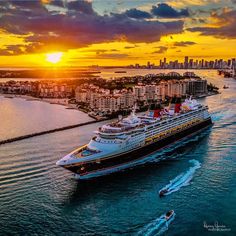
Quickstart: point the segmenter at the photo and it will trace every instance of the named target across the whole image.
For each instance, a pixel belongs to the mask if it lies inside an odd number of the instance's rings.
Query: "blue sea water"
[[[221,88],[226,84],[231,88],[225,90],[221,89],[221,94],[201,99],[202,103],[208,104],[215,126],[179,144],[175,151],[172,146],[159,154],[167,159],[160,162],[155,162],[127,171],[85,182],[79,182],[72,178],[71,173],[55,165],[57,160],[78,146],[87,142],[96,128],[102,124],[95,124],[24,140],[17,142],[0,146],[0,235],[138,235],[143,234],[158,235],[156,228],[159,217],[170,209],[174,210],[176,214],[175,218],[167,230],[163,230],[163,235],[181,236],[190,235],[236,235],[236,95],[236,80],[219,78],[214,71],[206,72],[202,71],[203,75]],[[194,159],[201,163],[201,167],[195,171],[189,185],[185,186],[165,197],[159,198],[158,191],[181,173],[186,173],[192,165],[189,161]],[[229,231],[217,231],[213,232],[206,229],[206,225],[213,225],[217,223]]]

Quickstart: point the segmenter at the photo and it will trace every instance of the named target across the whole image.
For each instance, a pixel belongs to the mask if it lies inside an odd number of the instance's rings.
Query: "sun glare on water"
[[[61,61],[61,60],[63,53],[61,52],[57,52],[53,53],[50,53],[46,54],[46,61],[51,63],[56,64]]]

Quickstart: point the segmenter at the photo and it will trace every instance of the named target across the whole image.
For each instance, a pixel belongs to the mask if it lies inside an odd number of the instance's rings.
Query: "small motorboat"
[[[159,196],[162,197],[167,193],[168,193],[168,189],[163,189],[159,191]]]
[[[223,89],[228,89],[229,87],[225,85],[224,84]]]
[[[175,213],[174,214],[174,210],[171,210],[167,212],[165,216],[166,221],[168,221],[173,217]]]

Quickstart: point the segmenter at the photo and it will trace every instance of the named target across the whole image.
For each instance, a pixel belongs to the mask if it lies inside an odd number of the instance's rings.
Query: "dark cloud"
[[[152,14],[158,17],[163,18],[176,18],[189,17],[190,15],[189,11],[186,7],[186,9],[182,9],[179,11],[176,10],[167,4],[165,3],[161,3],[157,5],[159,6],[152,6],[151,13],[152,11]]]
[[[24,52],[21,47],[23,45],[10,45],[6,46],[3,50],[1,47],[0,51],[0,55],[8,56],[11,55],[16,55],[24,53]]]
[[[110,50],[102,49],[84,49],[86,50],[82,50],[82,52],[90,52],[98,54],[96,55],[107,52],[108,51]]]
[[[80,0],[77,0],[73,1],[67,2],[67,6],[68,10],[72,10],[77,11],[82,13],[91,15],[95,13],[92,6],[92,2]]]
[[[134,46],[126,46],[123,48],[127,49],[131,49],[136,47]]]
[[[0,2],[0,29],[19,36],[23,34],[26,44],[21,46],[21,51],[12,49],[11,53],[30,52],[57,50],[64,50],[85,47],[92,44],[116,41],[124,41],[132,43],[149,43],[158,41],[164,35],[179,33],[183,32],[183,21],[179,20],[177,21],[161,22],[157,20],[150,21],[143,19],[133,19],[123,14],[98,15],[92,8],[92,3],[87,1],[77,0],[72,2],[68,2],[63,11],[55,10],[51,11],[48,4],[42,4],[42,1],[35,1],[24,5],[24,1],[10,1]],[[55,4],[54,0],[51,4]],[[22,46],[26,48],[24,50]]]
[[[168,49],[168,47],[162,46],[158,46],[160,47],[156,47],[160,49],[153,52],[152,53],[152,54],[161,53],[165,53]]]
[[[183,41],[179,42],[174,42],[173,46],[174,44],[174,46],[183,47],[190,46],[196,44],[195,42],[189,41]]]
[[[131,9],[130,9],[123,13],[125,15],[128,17],[136,19],[152,18],[151,14],[147,12],[139,10],[135,8]]]
[[[11,4],[12,6],[19,7],[27,9],[36,9],[41,8],[43,4],[42,5],[42,1],[38,0],[30,1],[32,0],[10,0],[6,1],[2,1],[5,2],[7,4]]]
[[[61,0],[52,0],[48,2],[49,4],[54,6],[61,7],[61,8],[65,7],[65,2],[64,2]]]
[[[201,18],[197,20],[200,22],[198,23],[206,23],[206,20]]]
[[[223,12],[223,13],[219,15],[215,14],[211,16],[217,21],[219,26],[211,27],[200,27],[188,28],[188,31],[195,32],[200,32],[202,36],[203,35],[209,35],[214,36],[220,38],[236,38],[236,10],[230,10],[232,11]]]
[[[35,51],[40,48],[40,44],[36,43],[30,43],[32,44],[28,44],[27,47],[23,44],[9,45],[5,46],[5,48],[1,48],[0,51],[0,55],[4,55],[6,56],[13,55],[17,55],[31,53]]]
[[[103,53],[105,54],[99,54],[97,57],[97,58],[102,59],[119,59],[128,58],[129,56],[128,54],[120,53],[109,53],[111,54],[107,53]]]

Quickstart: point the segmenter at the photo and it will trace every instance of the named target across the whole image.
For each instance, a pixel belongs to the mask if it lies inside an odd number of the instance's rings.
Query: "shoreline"
[[[63,106],[67,108],[65,109],[71,109],[80,111],[88,115],[87,113],[82,110],[78,108],[77,108],[76,104],[72,104],[68,103],[69,99],[67,98],[42,98],[34,97],[29,95],[13,94],[8,94],[0,93],[0,96],[4,96],[2,97],[11,99],[15,98],[19,98],[24,99],[27,101],[36,101],[43,102],[54,105],[61,105]]]
[[[27,101],[36,101],[45,102],[52,105],[60,105],[65,107],[65,109],[72,110],[76,110],[81,112],[85,114],[89,117],[95,120],[96,121],[102,121],[107,119],[107,117],[100,117],[91,115],[83,109],[77,107],[77,104],[72,104],[68,103],[69,99],[67,98],[38,98],[28,95],[19,95],[15,94],[13,97],[25,99]],[[4,97],[6,97],[5,95]]]

